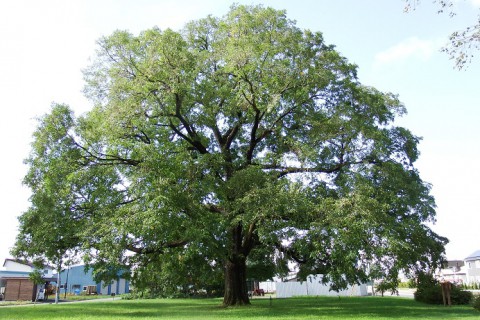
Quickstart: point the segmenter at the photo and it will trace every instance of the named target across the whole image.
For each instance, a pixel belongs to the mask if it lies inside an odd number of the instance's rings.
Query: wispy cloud
[[[389,64],[406,60],[412,58],[421,60],[426,61],[430,58],[434,51],[438,48],[435,41],[429,40],[422,40],[416,37],[411,37],[375,55],[375,65],[382,65]]]

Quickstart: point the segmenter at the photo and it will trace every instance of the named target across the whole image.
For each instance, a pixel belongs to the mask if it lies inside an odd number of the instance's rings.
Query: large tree
[[[441,258],[446,240],[430,230],[424,223],[434,220],[434,199],[413,165],[418,156],[418,138],[405,128],[395,127],[394,120],[406,111],[396,96],[359,84],[355,67],[323,40],[321,33],[300,29],[280,11],[259,6],[234,6],[223,18],[210,17],[189,23],[180,31],[150,29],[136,36],[121,30],[99,40],[97,57],[85,73],[86,95],[96,103],[92,111],[75,121],[74,129],[62,131],[70,138],[70,146],[80,154],[70,181],[74,186],[75,204],[71,209],[82,224],[80,235],[90,263],[109,267],[126,264],[133,265],[144,274],[152,264],[173,275],[178,271],[193,283],[222,269],[225,283],[224,305],[248,304],[247,275],[260,272],[260,267],[291,261],[300,265],[300,274],[322,273],[335,289],[374,277],[396,277],[399,270],[432,266]],[[191,270],[193,264],[199,268],[201,276]]]

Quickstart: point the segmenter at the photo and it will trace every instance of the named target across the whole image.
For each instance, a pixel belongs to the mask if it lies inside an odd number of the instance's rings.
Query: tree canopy
[[[98,51],[92,64],[85,72],[86,94],[95,105],[91,111],[77,119],[67,106],[54,106],[51,114],[42,119],[35,135],[26,182],[33,189],[32,206],[20,219],[22,227],[29,215],[55,217],[67,214],[68,247],[83,248],[86,261],[102,269],[125,265],[134,266],[139,284],[155,268],[161,268],[160,278],[178,285],[210,284],[208,277],[224,274],[224,305],[248,304],[247,277],[265,277],[276,272],[285,272],[288,262],[298,264],[301,277],[317,272],[336,289],[375,277],[396,278],[399,271],[433,266],[441,259],[447,239],[436,234],[425,224],[435,218],[435,205],[428,183],[423,182],[414,166],[419,154],[417,147],[419,139],[406,128],[395,126],[394,119],[406,112],[398,97],[361,84],[356,77],[356,67],[323,40],[322,33],[299,29],[282,11],[262,7],[234,5],[223,18],[209,17],[188,23],[181,31],[150,29],[135,35],[119,30],[98,40]],[[19,238],[35,234],[38,230],[21,228]],[[35,202],[46,191],[48,201]],[[43,185],[53,179],[55,184],[44,190]],[[55,247],[57,243],[48,242],[45,247]],[[37,227],[45,228],[41,220]]]

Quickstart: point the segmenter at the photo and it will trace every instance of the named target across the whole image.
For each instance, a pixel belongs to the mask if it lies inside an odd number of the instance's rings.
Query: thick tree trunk
[[[226,306],[241,305],[245,305],[250,304],[246,279],[246,259],[241,255],[236,255],[231,259],[227,259],[225,267],[225,291],[223,305]]]

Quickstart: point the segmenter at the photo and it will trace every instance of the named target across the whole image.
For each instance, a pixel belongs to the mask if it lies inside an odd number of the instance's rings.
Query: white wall
[[[113,280],[111,284],[111,293],[116,293],[117,285],[117,280]]]
[[[308,295],[307,288],[305,282],[301,283],[302,282],[280,282],[276,283],[276,297],[279,298],[286,298],[296,296],[304,296]]]
[[[366,284],[349,286],[346,290],[343,290],[338,292],[334,291],[330,291],[330,285],[321,283],[321,274],[316,276],[309,276],[306,281],[300,282],[276,282],[276,294],[277,298],[286,298],[296,296],[363,296],[367,295],[367,289]]]
[[[276,290],[276,282],[271,281],[267,281],[265,282],[260,282],[259,285],[259,289],[263,289],[265,292],[270,293],[275,292]]]
[[[101,288],[99,294],[105,295],[108,294],[108,283],[107,283],[103,281],[101,283]]]
[[[121,294],[125,293],[126,281],[126,280],[121,278],[119,281],[119,293]]]

